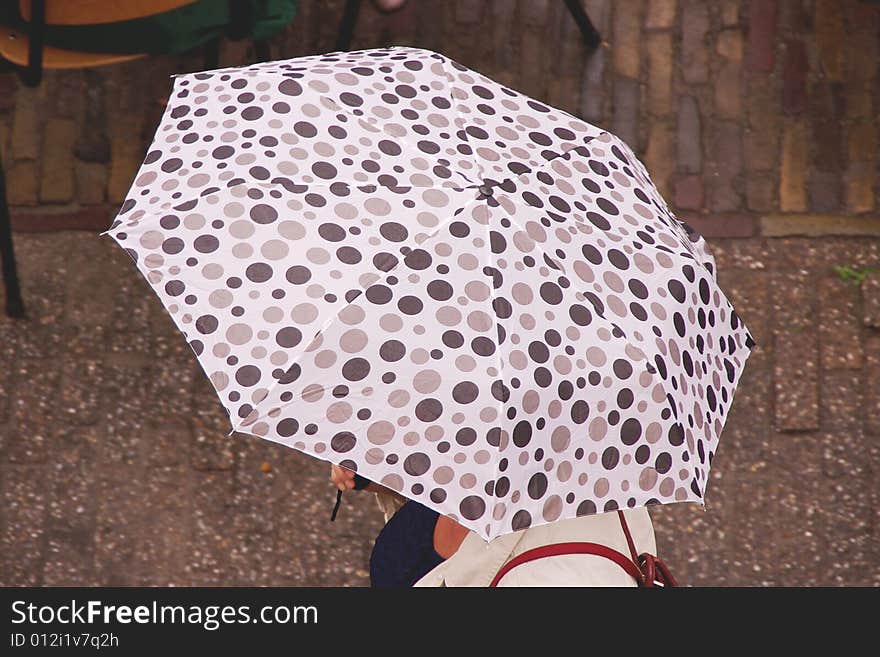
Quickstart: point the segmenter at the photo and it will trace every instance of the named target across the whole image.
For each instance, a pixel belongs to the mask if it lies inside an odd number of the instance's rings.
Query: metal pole
[[[360,9],[361,0],[346,0],[343,17],[341,22],[339,28],[335,50],[340,51],[345,51],[349,50],[350,45]]]
[[[43,61],[43,47],[45,28],[45,0],[34,0],[31,4],[31,18],[28,28],[29,48],[28,65],[21,73],[21,79],[27,86],[34,87],[39,85],[42,77]]]
[[[589,52],[591,53],[601,44],[601,36],[592,23],[579,0],[564,0],[570,13],[580,29],[583,38]]]
[[[0,256],[2,256],[2,269],[6,292],[6,311],[8,316],[15,318],[25,318],[25,310],[21,294],[15,259],[11,230],[11,222],[5,190],[5,177],[3,172],[2,165],[0,165]]]

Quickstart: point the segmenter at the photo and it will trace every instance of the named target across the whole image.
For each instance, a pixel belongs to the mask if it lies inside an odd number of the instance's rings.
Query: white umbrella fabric
[[[314,56],[178,76],[155,139],[109,234],[132,258],[190,344],[236,430],[272,440],[350,469],[454,518],[487,539],[518,529],[577,516],[648,504],[703,500],[714,453],[754,340],[717,283],[715,262],[703,238],[674,217],[632,149],[613,134],[503,86],[435,52],[411,47]]]

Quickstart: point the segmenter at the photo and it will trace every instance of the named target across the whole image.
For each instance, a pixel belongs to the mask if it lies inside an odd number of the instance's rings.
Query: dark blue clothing
[[[434,531],[439,514],[423,505],[413,501],[407,501],[389,520],[376,539],[370,560],[370,570],[371,586],[375,588],[401,588],[410,587],[444,560],[434,549],[433,542]]]

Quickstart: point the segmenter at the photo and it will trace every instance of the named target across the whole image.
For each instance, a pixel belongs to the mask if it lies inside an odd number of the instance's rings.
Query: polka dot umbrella
[[[627,507],[703,499],[713,456],[754,340],[717,283],[715,262],[703,239],[671,214],[640,161],[623,141],[606,131],[501,85],[437,53],[410,47],[313,56],[178,76],[155,138],[109,235],[129,253],[188,341],[229,415],[234,428],[339,464],[454,518],[487,539],[532,525]]]

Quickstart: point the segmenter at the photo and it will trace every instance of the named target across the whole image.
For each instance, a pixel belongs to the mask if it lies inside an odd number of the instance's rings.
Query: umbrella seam
[[[143,281],[154,291],[176,330],[180,333],[196,360],[199,367],[211,385],[219,402],[229,418],[232,425],[232,419],[231,410],[226,406],[214,380],[208,371],[206,365],[192,347],[192,341],[189,337],[178,315],[170,313],[164,299],[164,293],[159,291],[159,287],[150,280],[148,275],[153,269],[147,266],[144,258],[135,258],[128,253]],[[117,239],[116,235],[110,234],[112,240],[127,253],[129,249]]]
[[[432,238],[439,234],[443,227],[447,225],[458,216],[460,212],[472,204],[479,200],[473,197],[450,214],[443,222],[439,224],[431,234],[417,246],[420,246]],[[241,430],[242,425],[246,418],[239,418],[238,424],[231,420],[235,415],[233,408],[227,406],[221,393],[217,390],[215,385],[215,391],[220,402],[230,419],[230,426],[232,427],[228,434],[230,435]],[[330,317],[324,325],[312,335],[310,341],[306,344],[311,344],[318,335],[323,333],[331,324],[335,322],[341,312],[350,306],[354,300],[344,306],[334,315]],[[257,410],[264,400],[268,398],[270,392],[274,390],[278,384],[277,380],[267,389],[267,393],[263,400],[254,404],[253,410]],[[126,224],[104,231],[120,246],[124,248],[126,247],[118,241],[112,231],[116,231],[119,227],[129,226]],[[190,339],[183,327],[176,322],[176,317],[171,315],[178,330],[189,344]],[[305,353],[307,353],[307,349],[303,349],[291,364],[287,366],[286,371],[300,362]],[[148,284],[162,297],[158,290],[157,286],[150,282],[147,276],[149,269],[143,269],[142,274]],[[398,268],[403,259],[402,257],[392,268],[383,273],[387,275]],[[144,216],[148,217],[159,218],[161,215],[150,212],[142,211]],[[145,230],[150,227],[141,223],[136,227]],[[366,288],[361,286],[359,298]],[[140,262],[136,262],[136,265],[140,271]],[[129,230],[129,234],[137,234]],[[290,404],[285,404],[282,409]],[[205,370],[206,375],[209,373]],[[201,363],[201,359],[197,359]]]
[[[716,269],[714,259],[704,246],[704,249],[713,261],[713,267],[710,271],[704,261],[694,255],[695,248],[682,220],[679,220],[671,210],[650,175],[644,164],[629,145],[619,137],[611,133],[607,133],[631,160],[630,164],[636,169],[636,173],[643,178],[653,202],[660,211],[663,222],[676,233],[682,245],[693,260],[705,269],[713,278],[717,278]],[[665,218],[672,220],[667,222]]]
[[[242,186],[257,186],[274,189],[281,187],[293,194],[300,194],[300,192],[292,192],[282,183],[272,181],[266,182],[254,182],[245,181],[232,185],[219,188],[213,192],[179,202],[176,206],[158,208],[159,212],[189,212],[195,209],[198,205],[186,210],[179,210],[178,206],[193,202],[200,204],[202,200],[213,194],[226,190],[230,190]],[[121,218],[122,213],[117,213],[114,222],[117,218],[121,223],[98,234],[100,236],[106,235],[121,227],[132,227],[132,221],[139,221],[143,217],[161,218],[163,215],[155,211],[157,208],[142,209],[133,206],[124,212],[139,211],[143,214],[136,219]],[[401,187],[412,189],[430,189],[461,192],[472,187],[440,186],[442,187],[430,186],[423,187],[412,185],[402,185]],[[366,195],[371,193],[359,188],[370,185],[390,189],[390,186],[376,183],[368,183],[360,186],[356,185],[349,185]],[[315,188],[330,189],[331,185],[307,183],[293,183],[297,185],[309,188]]]
[[[447,91],[456,115],[456,119],[461,121],[460,131],[464,142],[471,148],[471,159],[477,169],[481,183],[485,182],[485,171],[467,137],[466,127],[468,124],[459,109],[459,105],[453,94],[456,76],[449,69],[452,60],[444,55],[440,55],[443,62],[443,67],[447,80]],[[502,457],[501,442],[499,437],[499,445],[498,454],[492,479],[493,485],[493,499],[495,499],[494,486],[500,472],[500,461]],[[494,260],[491,247],[490,230],[490,223],[487,219],[486,228],[486,244],[488,248],[489,267],[494,267]],[[504,384],[503,368],[501,354],[501,344],[499,343],[496,350],[499,380]],[[494,509],[489,509],[489,528],[488,537],[491,541],[495,528]],[[503,412],[505,404],[502,393],[498,400],[499,418],[499,429],[503,423],[504,416]],[[493,280],[490,286],[490,294],[492,301],[492,309],[494,315],[494,307],[495,293]],[[496,327],[496,336],[499,334]]]
[[[588,138],[583,143],[566,150],[555,154],[555,157],[551,158],[534,169],[530,173],[544,170],[549,163],[561,157],[563,157],[572,150],[585,145],[594,139],[604,134],[608,134],[613,137],[609,132],[585,121],[560,108],[547,104],[550,108],[557,111],[562,114],[579,123],[598,129],[599,133]],[[469,71],[475,73],[492,84],[496,84],[502,88],[510,91],[525,99],[530,99],[527,95],[520,91],[512,88],[475,71]],[[452,87],[450,87],[450,99],[455,108],[457,117],[464,121],[464,117],[460,114],[457,103],[451,93]],[[479,171],[483,180],[485,180],[485,171],[475,156],[472,158]],[[444,60],[444,64],[449,63],[455,61],[445,55],[438,53]],[[515,180],[508,176],[501,181]],[[444,70],[448,73],[448,69],[444,66]],[[464,141],[470,143],[465,136]],[[452,76],[454,81],[455,76]]]
[[[339,315],[350,306],[365,292],[366,288],[362,285],[360,293],[328,319],[317,332],[313,335],[308,344],[311,344],[318,335],[324,333],[329,326],[339,319]],[[458,209],[437,226],[434,232],[416,246],[420,247],[430,239],[438,235],[442,228],[447,225],[456,218],[461,211],[478,200],[474,198]],[[268,390],[265,397],[253,407],[255,412],[268,397],[270,393],[280,384],[277,379]],[[381,273],[386,276],[397,269],[406,258],[399,258],[394,266]],[[293,366],[298,364],[308,349],[303,349],[293,362],[289,365],[285,371],[289,371]],[[236,432],[241,425],[240,423],[237,428],[234,424],[231,434]]]
[[[613,327],[617,327],[623,336],[624,341],[629,345],[634,347],[644,354],[644,363],[650,363],[650,359],[643,349],[637,345],[632,340],[616,322],[614,322],[601,313],[593,306],[596,315]],[[666,403],[670,406],[677,424],[682,424],[678,419],[678,412],[670,400],[669,392],[658,371],[652,372],[646,369],[652,377],[657,379],[666,394]],[[525,228],[510,213],[508,219],[521,230],[525,231]],[[537,248],[545,258],[550,258],[541,246],[536,241],[532,240]],[[513,203],[519,207],[532,211],[537,209],[530,206],[524,206],[518,203],[514,199]],[[584,291],[572,283],[572,288],[584,296]],[[683,424],[681,429],[685,430]],[[566,273],[564,269],[561,270]]]
[[[528,182],[522,179],[531,175],[533,176],[541,172],[546,171],[548,166],[559,159],[566,159],[571,160],[570,154],[578,149],[586,146],[595,140],[606,134],[613,137],[608,131],[603,131],[586,139],[583,143],[568,149],[547,160],[539,166],[526,173],[518,175],[516,179],[510,178],[506,180]]]
[[[408,151],[418,153],[420,157],[431,160],[435,165],[444,166],[440,161],[414,146],[408,141],[402,137],[399,137],[388,132],[384,128],[376,128],[381,133],[399,145],[403,146]],[[320,98],[331,101],[336,109],[336,110],[345,114],[358,122],[363,121],[372,127],[378,127],[370,123],[363,118],[358,116],[339,104],[335,99],[325,95],[320,95]],[[475,183],[470,178],[460,171],[447,167],[468,182],[472,184]]]
[[[652,377],[657,381],[666,394],[666,403],[672,411],[674,420],[673,424],[679,424],[684,432],[685,427],[679,418],[679,414],[678,410],[670,397],[675,397],[669,393],[669,390],[663,378],[659,376],[659,371],[652,372],[647,370]],[[635,344],[630,337],[626,334],[622,328],[618,326],[618,328],[623,335],[623,337],[626,343],[638,349],[645,355],[645,363],[651,363],[651,359],[647,353],[642,348]],[[597,316],[601,317],[604,321],[616,326],[618,325],[602,314],[594,307]],[[508,196],[515,205],[522,208],[532,210],[531,206],[525,206],[519,203],[515,198]],[[510,219],[512,224],[516,224],[521,230],[525,230],[521,224],[512,215],[508,217]],[[538,243],[533,241],[537,249],[547,258],[549,257],[542,247]],[[709,468],[704,466],[706,472],[703,480],[708,484],[708,474]],[[620,143],[621,140],[612,134],[605,132],[611,137]],[[701,489],[703,492],[703,498],[705,495],[705,485],[700,481]],[[572,285],[572,287],[582,294],[584,294],[583,290]],[[720,436],[713,436],[715,444],[719,441]],[[695,258],[690,254],[692,260],[701,264],[699,260]],[[688,443],[684,442],[685,448],[689,454],[691,450],[686,446]],[[678,253],[682,257],[687,257],[688,254]],[[653,186],[653,181],[648,180]],[[695,480],[695,472],[693,472],[693,476]],[[713,273],[706,270],[710,275]],[[727,408],[730,409],[730,403]],[[553,259],[554,263],[557,259]],[[679,220],[675,219],[676,223]],[[672,226],[669,227],[674,230]]]
[[[323,100],[327,100],[333,103],[334,111],[341,112],[348,116],[354,121],[358,122],[362,121],[371,127],[375,128],[394,142],[412,152],[418,152],[420,157],[424,157],[437,165],[443,166],[439,161],[413,146],[410,142],[402,137],[398,137],[354,114],[340,104],[330,96],[315,92],[317,96]],[[453,60],[440,53],[433,53],[441,59],[447,83],[446,91],[455,112],[456,118],[462,121],[462,141],[470,146],[464,126],[468,125],[463,115],[459,112],[459,107],[452,93],[454,86],[454,75],[450,73],[447,65]],[[558,154],[527,173],[514,177],[509,176],[503,179],[502,183],[508,180],[513,181],[522,179],[524,176],[545,170],[548,165],[555,160],[565,156],[573,150],[587,144],[594,139],[606,133],[613,138],[612,134],[603,129],[599,134],[592,136],[584,142]],[[476,168],[479,179],[476,183],[477,186],[485,181],[485,171],[471,147],[471,161]],[[252,185],[267,186],[271,185],[284,187],[283,184],[271,182],[270,183],[249,181],[244,181],[235,185],[227,185],[224,189],[230,189],[243,185]],[[199,203],[204,196],[200,196],[177,202],[176,206],[168,203],[168,207],[158,209],[162,211],[176,210],[178,206],[192,202]],[[287,79],[291,79],[287,75],[276,70],[264,70],[255,67],[253,70],[255,74],[278,76]],[[330,184],[293,182],[302,186],[320,188],[331,188]],[[177,76],[171,76],[175,79],[170,92],[173,97],[177,84],[177,78],[186,78],[195,74],[182,74]],[[473,186],[475,182],[461,171],[447,167]],[[441,186],[430,185],[422,189],[463,189],[468,187]],[[145,214],[155,214],[155,208],[150,213],[145,209],[137,207],[138,198],[131,198],[136,204],[125,213],[132,210],[139,209]],[[237,69],[231,68],[225,68],[207,72],[213,74]],[[554,108],[572,118],[588,125],[580,119],[562,110]],[[168,102],[163,117],[173,109],[172,104]],[[421,188],[423,187],[410,184],[408,185],[397,185],[397,187]],[[381,187],[389,188],[391,186],[376,182],[367,184],[375,184]],[[357,183],[341,182],[352,187],[358,187]],[[106,234],[115,228],[112,227],[98,235]],[[136,178],[140,175],[144,165],[140,166]],[[501,83],[487,78],[492,82],[504,87]],[[113,219],[119,219],[122,213],[118,213]],[[155,138],[148,150],[152,150],[152,145],[156,143]],[[521,96],[525,96],[520,92],[512,90]],[[125,201],[129,200],[131,195],[127,195]]]
[[[315,94],[318,98],[332,102],[335,111],[344,113],[356,122],[362,121],[371,127],[376,127],[378,131],[399,145],[406,148],[407,151],[419,153],[419,157],[426,159],[439,166],[444,166],[439,160],[412,145],[412,143],[401,137],[396,136],[356,115],[341,105],[334,99],[328,95],[316,91]],[[471,159],[477,169],[480,178],[477,182],[472,180],[464,173],[451,167],[446,167],[462,178],[468,183],[472,184],[481,182],[483,170],[472,154]],[[273,70],[260,70],[258,69],[254,72],[259,75],[268,75],[280,77],[286,79],[293,79],[283,73]],[[184,78],[195,74],[183,74],[178,76],[173,76],[174,80],[172,87],[170,96],[173,97],[176,87],[178,78]],[[163,114],[163,122],[166,113],[168,115],[173,108],[169,101]],[[198,202],[201,197],[196,198],[182,201],[176,205],[180,205],[189,202],[194,201]],[[450,99],[455,109],[457,117],[461,118],[450,92]],[[437,186],[431,186],[424,189],[449,189],[449,187]],[[209,73],[224,72],[231,69],[218,69]],[[142,164],[137,173],[136,178],[140,176],[143,166]],[[331,185],[311,185],[317,187],[324,187],[329,188]],[[398,185],[398,187],[417,187],[414,185]],[[443,58],[444,62],[448,60],[445,56],[435,53]],[[150,150],[157,140],[155,138],[151,143]],[[264,183],[251,183],[243,182],[242,184],[266,184]],[[129,209],[133,210],[137,207],[136,205]],[[378,184],[379,186],[388,187],[390,186]],[[134,197],[135,204],[138,199]],[[464,142],[469,142],[465,137]],[[448,93],[451,87],[447,87]],[[118,219],[119,214],[115,215]],[[169,206],[173,209],[175,206]],[[127,195],[126,200],[130,197]]]
[[[479,178],[479,183],[482,184],[485,179],[485,171],[483,167],[476,156],[475,152],[468,139],[465,126],[467,122],[461,113],[457,102],[453,94],[455,76],[449,72],[449,65],[453,60],[446,56],[439,53],[435,53],[442,59],[442,64],[447,82],[447,92],[455,112],[456,118],[461,120],[462,126],[459,128],[463,136],[462,139],[467,144],[471,151],[471,160],[476,168]]]
[[[533,174],[545,170],[550,163],[587,144],[593,140],[605,134],[614,137],[611,133],[586,122],[558,108],[552,107],[556,110],[572,119],[584,124],[598,129],[599,133],[589,137],[582,143],[561,152],[532,169],[529,173]],[[450,99],[456,112],[456,117],[462,120],[463,141],[470,145],[464,126],[468,124],[459,110],[459,106],[452,94],[453,86],[449,86],[448,90]],[[481,182],[486,181],[486,172],[474,152],[472,148],[472,159],[480,174]],[[454,85],[455,76],[449,72],[446,64],[455,61],[444,55],[440,54],[444,61],[444,66],[450,85]],[[491,83],[510,90],[525,99],[526,95],[484,75],[480,75]],[[504,177],[498,186],[509,180],[513,182],[528,174],[521,174],[515,177]]]
[[[502,458],[501,436],[499,436],[498,456],[492,480],[493,487],[492,492],[492,500],[497,499],[495,489],[500,471],[500,463]],[[499,343],[497,347],[498,376],[502,386],[506,386],[503,374],[503,361],[501,354],[502,345],[499,338]],[[486,243],[488,248],[490,267],[495,267],[494,253],[491,246],[490,227],[487,219],[486,230]],[[503,387],[498,398],[499,420],[499,430],[503,424],[505,403],[504,397],[504,389]],[[490,510],[489,541],[495,536],[496,523],[493,509]],[[492,301],[492,309],[496,319],[500,322],[494,303],[496,298],[494,280],[490,286],[490,294]],[[496,524],[500,526],[501,520],[499,519]],[[496,337],[498,332],[496,327]],[[489,214],[491,218],[491,209]]]
[[[647,169],[629,145],[619,137],[611,133],[607,133],[612,140],[621,148],[638,174],[642,176],[654,203],[661,212],[660,220],[676,234],[685,251],[677,253],[680,257],[687,258],[698,264],[709,274],[722,296],[727,299],[717,282],[716,267],[709,269],[703,261],[694,254],[695,247],[691,245],[691,240],[683,224],[669,209],[665,200],[658,190]],[[666,401],[673,413],[674,423],[680,426],[685,432],[685,426],[679,418],[679,413],[674,402],[664,379],[660,376],[656,368],[654,372],[648,371],[658,382],[666,394]],[[701,488],[703,492],[699,499],[704,500],[705,492],[705,487],[708,483],[709,466],[706,466],[705,483]],[[714,266],[714,258],[702,237],[704,243],[701,248],[712,260]],[[716,444],[720,441],[720,435],[713,435],[713,439]],[[672,220],[667,222],[662,215]],[[692,474],[695,480],[695,470]],[[692,451],[688,448],[688,454]],[[656,353],[651,356],[656,357]]]

